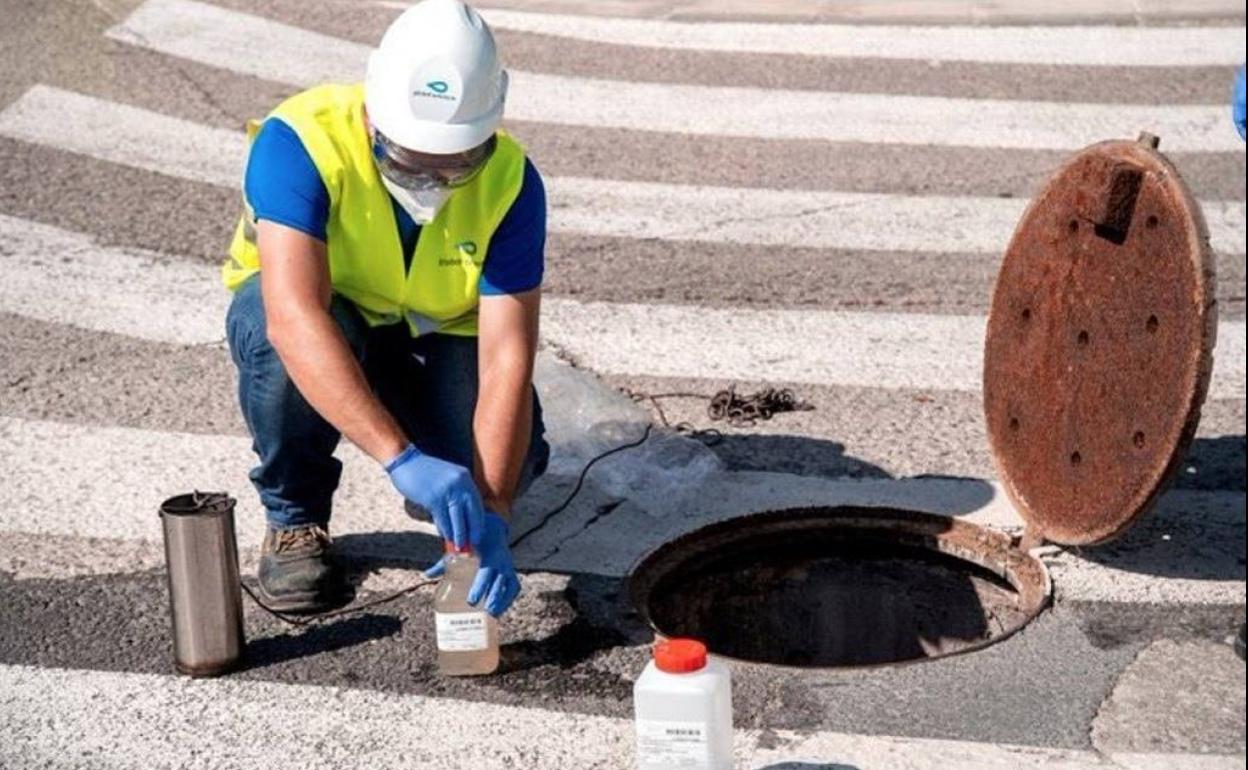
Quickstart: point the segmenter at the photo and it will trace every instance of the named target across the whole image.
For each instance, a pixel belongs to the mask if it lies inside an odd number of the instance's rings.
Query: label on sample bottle
[[[710,746],[707,726],[701,722],[662,721],[656,720],[637,720],[639,765],[644,768],[658,767],[675,769],[703,770],[711,767]]]
[[[437,644],[439,650],[447,652],[462,652],[486,650],[489,646],[487,619],[487,612],[469,612],[467,613],[435,613]]]

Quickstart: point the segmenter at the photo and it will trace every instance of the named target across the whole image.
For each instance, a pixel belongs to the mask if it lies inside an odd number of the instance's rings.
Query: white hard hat
[[[478,13],[458,0],[424,0],[403,12],[387,29],[377,49],[370,55],[365,81],[365,103],[370,124],[392,141],[414,151],[436,154],[454,154],[476,147],[491,137],[502,121],[508,78],[498,59],[494,37]]]

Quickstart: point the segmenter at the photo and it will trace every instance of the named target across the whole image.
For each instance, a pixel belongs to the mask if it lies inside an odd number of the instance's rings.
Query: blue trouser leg
[[[235,293],[226,317],[227,337],[231,354],[239,372],[238,393],[242,413],[253,439],[253,448],[260,462],[248,475],[259,494],[269,525],[280,528],[311,524],[327,525],[331,515],[332,496],[341,476],[341,462],[332,456],[341,434],[316,412],[297,389],[267,337],[264,311],[258,274],[240,287]],[[363,358],[368,325],[349,302],[335,294],[330,310],[358,360]]]

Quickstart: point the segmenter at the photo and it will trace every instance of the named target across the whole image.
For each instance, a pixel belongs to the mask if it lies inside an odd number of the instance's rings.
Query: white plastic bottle
[[[439,669],[443,675],[454,676],[484,675],[493,673],[499,666],[499,640],[496,620],[480,607],[468,605],[467,597],[479,566],[479,558],[468,549],[458,550],[449,542],[446,547],[446,571],[436,589],[434,600]]]
[[[653,658],[634,685],[634,700],[637,735],[638,770],[731,770],[733,765],[733,728],[730,672],[724,664],[709,658],[702,642],[686,639],[673,639],[656,643]]]

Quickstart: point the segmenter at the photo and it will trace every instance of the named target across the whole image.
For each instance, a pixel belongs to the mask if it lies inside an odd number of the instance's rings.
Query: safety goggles
[[[496,137],[492,136],[484,143],[461,153],[446,155],[417,152],[397,145],[375,129],[373,135],[373,154],[379,172],[392,182],[406,189],[415,190],[426,189],[432,186],[460,187],[471,181],[492,156],[497,144]]]

